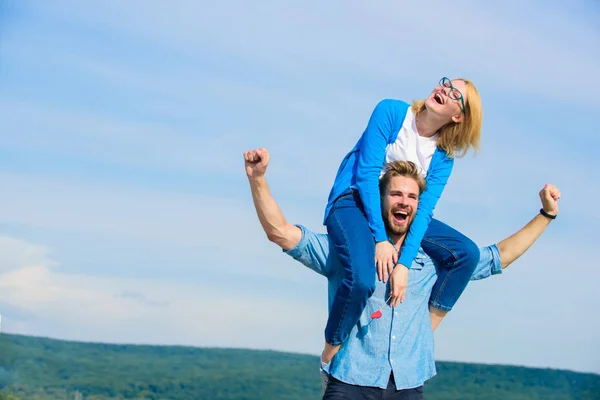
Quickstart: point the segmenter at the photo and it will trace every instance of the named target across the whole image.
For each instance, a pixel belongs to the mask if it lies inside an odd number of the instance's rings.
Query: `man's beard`
[[[394,217],[392,212],[389,212],[386,218],[385,217],[385,222],[386,228],[390,234],[397,235],[402,235],[406,234],[412,222],[412,215],[407,216],[408,222],[404,225],[400,226],[395,222]]]

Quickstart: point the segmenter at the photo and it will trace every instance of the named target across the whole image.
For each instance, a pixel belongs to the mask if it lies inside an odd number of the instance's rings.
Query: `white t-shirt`
[[[386,151],[386,162],[397,161],[411,161],[417,165],[420,174],[424,179],[437,146],[437,142],[439,133],[429,138],[420,136],[417,131],[415,115],[410,107],[395,142],[387,146]]]

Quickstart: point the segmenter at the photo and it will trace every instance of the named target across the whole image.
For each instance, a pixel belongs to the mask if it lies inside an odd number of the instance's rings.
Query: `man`
[[[440,320],[429,313],[428,302],[436,277],[436,267],[428,256],[421,250],[410,269],[407,291],[404,301],[396,306],[387,304],[390,298],[389,284],[379,280],[358,323],[353,329],[349,338],[329,365],[323,366],[329,377],[323,400],[342,399],[393,399],[402,400],[423,399],[423,383],[435,375],[433,328]],[[277,244],[289,255],[328,279],[329,305],[343,277],[339,260],[326,234],[316,234],[303,227],[289,224],[271,194],[265,176],[270,157],[268,152],[262,148],[244,153],[246,171],[259,220],[269,240]],[[383,217],[390,240],[396,249],[400,249],[417,209],[419,196],[426,186],[413,163],[396,162],[388,164],[380,183]],[[526,251],[542,233],[558,212],[559,189],[547,184],[540,193],[543,209],[524,228],[496,245],[480,248],[481,258],[471,280],[477,280],[498,274]],[[373,273],[382,273],[374,268]]]

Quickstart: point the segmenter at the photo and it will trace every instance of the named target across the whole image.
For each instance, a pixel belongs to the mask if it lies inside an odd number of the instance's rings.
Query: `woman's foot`
[[[330,362],[340,349],[341,345],[334,346],[327,343],[325,343],[325,347],[322,353],[321,357],[321,361],[326,364]]]

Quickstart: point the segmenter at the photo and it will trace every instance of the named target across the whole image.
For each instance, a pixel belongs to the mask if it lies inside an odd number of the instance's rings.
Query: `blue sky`
[[[470,78],[476,83],[485,104],[482,151],[459,160],[435,215],[483,245],[498,241],[520,228],[539,211],[538,192],[546,182],[558,185],[562,192],[560,215],[529,252],[499,277],[472,284],[436,334],[437,359],[538,366],[600,372],[600,353],[597,345],[600,268],[596,265],[596,228],[600,214],[594,202],[600,195],[598,147],[600,134],[594,117],[600,112],[600,37],[598,4],[588,1],[503,2],[501,6],[472,1],[414,3],[341,1],[315,2],[173,1],[168,8],[160,1],[4,1],[0,23],[0,177],[0,306],[4,331],[81,340],[278,349],[318,354],[326,315],[325,281],[287,257],[265,238],[255,216],[243,167],[242,152],[264,146],[273,154],[268,176],[273,192],[290,221],[319,231],[328,193],[341,158],[358,139],[375,104],[384,97],[410,100],[425,97],[443,76]]]

